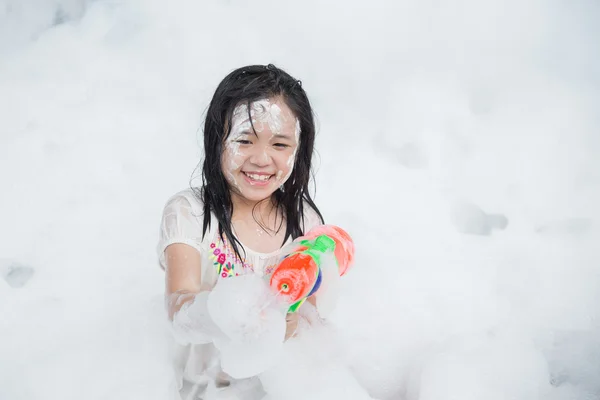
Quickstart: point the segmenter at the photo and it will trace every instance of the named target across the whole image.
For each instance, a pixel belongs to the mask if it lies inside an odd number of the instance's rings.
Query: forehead
[[[260,99],[250,103],[250,110],[246,103],[238,104],[235,108],[232,115],[232,126],[231,133],[240,133],[243,131],[253,132],[253,125],[256,131],[271,130],[275,129],[287,133],[294,133],[297,128],[297,119],[295,115],[284,100],[279,96],[274,98]],[[272,132],[276,134],[281,132]],[[252,124],[250,121],[251,116]]]

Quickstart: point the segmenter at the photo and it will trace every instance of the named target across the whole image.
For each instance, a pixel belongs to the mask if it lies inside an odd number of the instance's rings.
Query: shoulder
[[[185,205],[193,207],[203,209],[203,204],[201,200],[197,194],[196,194],[194,189],[190,188],[186,188],[177,192],[168,198],[166,205],[174,204]]]
[[[174,214],[172,213],[183,214],[193,216],[203,216],[204,210],[203,203],[199,197],[195,192],[194,189],[188,188],[176,193],[169,197],[166,202],[163,209],[163,215]]]
[[[162,216],[162,226],[169,228],[167,231],[174,231],[180,233],[187,232],[198,236],[202,228],[204,217],[204,209],[202,201],[196,193],[194,189],[189,188],[178,192],[169,197],[164,206]]]

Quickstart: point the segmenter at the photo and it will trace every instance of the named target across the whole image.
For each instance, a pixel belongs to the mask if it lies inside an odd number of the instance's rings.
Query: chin
[[[241,197],[249,201],[256,202],[263,200],[264,200],[271,197],[275,191],[260,191],[262,192],[251,191],[247,189],[246,190],[242,189],[243,191],[240,193],[238,193]]]

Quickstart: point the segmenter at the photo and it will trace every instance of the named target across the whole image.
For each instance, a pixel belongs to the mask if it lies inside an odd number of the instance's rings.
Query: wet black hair
[[[315,136],[315,126],[313,110],[301,82],[281,69],[271,64],[246,66],[235,70],[226,76],[217,87],[206,113],[204,124],[204,159],[202,167],[202,188],[191,187],[195,194],[203,204],[204,209],[203,224],[203,238],[210,228],[212,211],[218,222],[218,229],[221,240],[225,236],[238,258],[245,260],[238,249],[244,248],[233,233],[231,223],[233,208],[230,189],[222,170],[221,159],[225,142],[231,132],[233,110],[239,105],[246,104],[249,111],[253,102],[262,99],[280,96],[291,110],[299,122],[300,130],[299,141],[292,173],[281,189],[276,190],[272,196],[276,209],[281,211],[285,218],[286,223],[283,244],[290,238],[294,239],[303,234],[305,206],[310,206],[324,223],[323,218],[310,195],[308,187],[311,174],[311,165]]]

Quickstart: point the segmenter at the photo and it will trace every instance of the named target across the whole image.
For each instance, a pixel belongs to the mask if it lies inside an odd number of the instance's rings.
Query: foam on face
[[[268,125],[273,135],[280,134],[283,123],[287,121],[287,119],[283,114],[281,108],[276,104],[271,104],[270,99],[264,99],[253,103],[252,106],[251,115],[253,119],[252,122],[257,132],[262,132],[266,123]]]
[[[287,174],[283,178],[283,170],[278,170],[276,175],[276,179],[280,182],[280,187],[288,180],[292,173],[299,144],[300,134],[300,124],[298,119],[296,119],[295,130],[294,134],[296,143],[296,147],[295,147],[293,152],[288,159],[286,163],[288,170]]]
[[[239,137],[253,130],[258,133],[263,132],[267,125],[271,132],[271,141],[274,136],[282,133],[283,126],[291,117],[296,120],[294,134],[296,146],[286,162],[288,170],[284,177],[284,170],[277,170],[275,177],[280,187],[288,180],[292,173],[300,137],[300,123],[291,113],[283,111],[277,103],[272,103],[270,99],[262,99],[254,102],[250,105],[250,113],[247,104],[240,104],[234,110],[232,116],[232,126],[230,134],[226,141],[226,145],[225,149],[230,153],[229,161],[226,173],[230,178],[233,185],[242,193],[242,188],[239,184],[233,171],[237,170],[243,163],[242,159],[245,155],[240,149]],[[262,155],[267,161],[269,156],[265,147]]]
[[[241,187],[237,181],[236,177],[232,172],[236,170],[241,166],[236,159],[243,155],[239,150],[240,144],[233,139],[231,134],[226,143],[226,151],[230,152],[229,162],[226,168],[226,173],[231,179],[232,184],[237,188],[240,193],[242,192]]]

